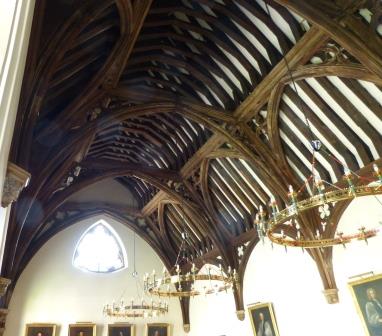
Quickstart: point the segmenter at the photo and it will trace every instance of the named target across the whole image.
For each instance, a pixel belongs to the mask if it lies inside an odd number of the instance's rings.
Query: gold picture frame
[[[250,322],[251,320],[252,329],[255,336],[264,336],[268,335],[279,336],[279,333],[275,316],[272,303],[260,303],[247,306]]]
[[[122,323],[115,323],[113,324],[109,324],[108,327],[108,336],[135,336],[135,332],[136,332],[134,324]]]
[[[148,336],[171,336],[171,325],[166,323],[150,323],[146,324],[146,330],[145,335]]]
[[[382,274],[377,275],[369,276],[348,283],[349,288],[356,306],[357,311],[362,321],[365,332],[367,336],[374,336],[382,334]]]
[[[68,336],[96,336],[96,325],[95,323],[87,322],[78,322],[74,324],[69,324],[68,332]]]
[[[30,324],[26,324],[26,327],[25,336],[55,336],[56,334],[56,329],[57,325],[52,323],[28,323]]]

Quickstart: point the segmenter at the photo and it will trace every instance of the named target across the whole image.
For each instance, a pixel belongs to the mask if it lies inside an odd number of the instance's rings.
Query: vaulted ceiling
[[[231,0],[85,0],[80,5],[75,0],[37,1],[12,151],[12,160],[33,174],[31,182],[12,210],[3,271],[5,276],[16,280],[32,256],[49,238],[78,220],[102,213],[120,220],[141,235],[158,252],[167,268],[174,264],[184,230],[189,234],[189,255],[200,264],[206,261],[236,268],[243,274],[247,258],[258,240],[254,219],[261,206],[267,209],[270,198],[274,196],[280,208],[287,202],[288,184],[298,188],[312,175],[312,140],[319,139],[324,147],[314,155],[314,164],[320,177],[332,184],[341,183],[344,165],[355,171],[369,172],[371,163],[380,160],[382,148],[382,48],[381,7],[379,1],[279,0]],[[109,201],[73,202],[71,197],[85,188],[101,181],[112,179],[127,189],[135,201],[124,206]],[[331,249],[310,253],[317,264],[325,288],[336,288],[331,265]],[[303,234],[309,236],[321,229],[319,218],[312,213],[302,219]],[[333,213],[333,228],[321,235],[334,236],[336,223],[344,207]],[[244,309],[239,287],[235,292],[237,310]],[[183,301],[183,318],[187,323],[188,309]],[[285,231],[294,238],[296,232]]]

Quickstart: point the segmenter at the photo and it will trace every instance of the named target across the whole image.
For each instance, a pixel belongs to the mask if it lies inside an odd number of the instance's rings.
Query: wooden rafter
[[[326,34],[332,38],[351,53],[369,69],[381,78],[382,76],[382,41],[371,27],[361,21],[356,15],[357,10],[361,8],[365,5],[365,1],[356,1],[338,0],[334,2],[327,0],[314,1],[284,0],[274,0],[278,3],[285,6],[298,13],[306,19],[324,30]],[[364,39],[367,35],[367,40]]]

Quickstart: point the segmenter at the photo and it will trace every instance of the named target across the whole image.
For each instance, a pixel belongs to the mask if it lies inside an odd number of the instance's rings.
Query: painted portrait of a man
[[[352,292],[356,305],[356,307],[360,315],[367,335],[370,336],[382,336],[382,275],[378,275],[369,277],[349,283],[349,286]]]
[[[264,304],[258,304],[248,307],[249,314],[253,330],[254,336],[279,336],[273,310],[271,303],[266,303]]]
[[[115,323],[117,324],[112,324],[108,326],[108,336],[135,336],[135,326],[131,324],[121,324]]]
[[[146,336],[170,336],[170,326],[167,324],[148,324],[147,327],[147,332]]]
[[[55,336],[56,332],[56,325],[54,324],[40,323],[34,323],[32,324],[27,324],[26,329],[26,336]]]
[[[382,336],[382,305],[380,300],[377,295],[375,288],[369,287],[366,291],[366,295],[368,300],[365,305],[365,310],[368,324],[372,335]]]
[[[95,324],[91,323],[80,323],[76,324],[73,324],[69,325],[69,336],[95,336],[96,326]]]

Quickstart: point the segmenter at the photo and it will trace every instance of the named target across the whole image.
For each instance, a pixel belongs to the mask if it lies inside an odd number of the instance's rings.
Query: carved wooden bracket
[[[28,172],[16,165],[11,162],[8,162],[8,166],[2,193],[1,206],[5,208],[9,206],[9,205],[17,200],[20,193],[23,188],[27,186],[31,176]]]
[[[183,326],[184,332],[188,333],[189,331],[190,333],[190,324],[184,324]]]

